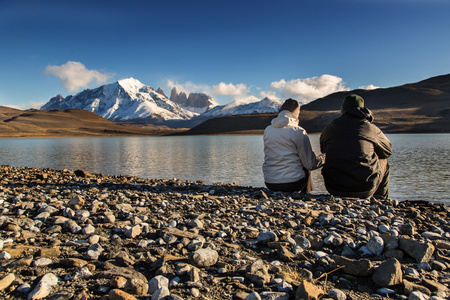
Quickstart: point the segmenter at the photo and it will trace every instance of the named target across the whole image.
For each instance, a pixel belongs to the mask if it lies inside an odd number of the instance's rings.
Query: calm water
[[[193,181],[201,179],[209,184],[218,182],[225,183],[235,182],[239,185],[260,187],[264,186],[261,168],[263,161],[263,147],[262,136],[200,136],[184,137],[140,137],[72,138],[12,139],[0,139],[0,164],[7,164],[13,166],[21,166],[58,169],[84,169],[92,172],[113,175],[125,174],[148,178],[174,178]],[[425,200],[450,203],[450,134],[414,134],[412,135],[387,135],[393,144],[395,154],[389,159],[391,166],[391,177],[390,194],[392,198],[400,200]],[[314,171],[313,176],[316,189],[314,193],[326,193],[321,176],[319,171]],[[318,135],[312,135],[310,138],[315,152],[319,154]]]

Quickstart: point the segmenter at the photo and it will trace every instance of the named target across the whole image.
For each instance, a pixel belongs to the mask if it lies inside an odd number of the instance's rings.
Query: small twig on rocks
[[[341,266],[329,272],[323,274],[317,278],[312,281],[316,282],[320,279],[325,276],[327,276],[332,273],[344,267],[345,266]]]

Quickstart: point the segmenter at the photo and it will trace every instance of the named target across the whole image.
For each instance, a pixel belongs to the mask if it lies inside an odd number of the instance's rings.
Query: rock
[[[422,284],[426,287],[432,292],[447,292],[448,288],[444,285],[436,281],[427,279],[423,279],[422,282]]]
[[[30,293],[28,292],[32,289],[31,288],[30,284],[26,283],[23,284],[17,287],[16,291],[18,291],[20,293]]]
[[[149,289],[149,285],[147,281],[144,281],[138,278],[129,278],[126,283],[124,287],[124,290],[129,293],[134,294],[139,296],[143,296],[147,294]]]
[[[270,292],[267,291],[259,293],[262,300],[289,300],[289,295],[288,293],[280,292]]]
[[[283,281],[281,282],[276,284],[276,287],[277,291],[281,292],[285,292],[289,293],[289,292],[293,291],[293,289],[292,285],[286,282],[287,281]]]
[[[429,297],[425,295],[418,291],[414,291],[409,295],[408,300],[428,300]]]
[[[15,279],[15,275],[11,273],[9,274],[8,274],[0,280],[0,291],[1,291],[7,288],[12,284]]]
[[[195,288],[191,288],[190,293],[194,298],[198,298],[200,296],[200,292],[199,289]]]
[[[85,258],[89,260],[97,260],[103,251],[104,250],[101,246],[101,245],[97,243],[98,244],[93,244],[88,248],[86,253],[85,254]]]
[[[426,238],[433,240],[441,239],[443,238],[441,234],[433,232],[423,232],[421,235]]]
[[[295,295],[295,299],[298,300],[315,300],[320,299],[319,297],[325,294],[324,293],[324,292],[320,287],[313,284],[307,281],[302,281],[297,290]]]
[[[270,276],[268,271],[268,267],[264,262],[263,260],[257,260],[251,264],[247,267],[247,271],[244,277],[257,286],[263,286],[268,283],[270,282]]]
[[[396,259],[388,259],[382,263],[379,267],[374,270],[372,276],[372,280],[377,284],[383,287],[388,287],[402,283],[403,278],[402,277],[402,273],[401,266],[400,262]]]
[[[160,289],[164,287],[168,287],[169,285],[169,279],[161,275],[157,275],[151,279],[149,283],[149,287],[148,292],[151,294],[155,293],[158,289]]]
[[[399,248],[412,257],[419,263],[422,262],[429,262],[434,251],[434,246],[430,243],[419,242],[414,240],[401,237],[399,239]]]
[[[242,300],[250,296],[263,299],[293,299],[300,285],[304,287],[320,276],[320,284],[312,283],[312,291],[320,287],[326,294],[310,293],[311,299],[345,299],[338,289],[350,300],[389,297],[403,300],[416,296],[419,291],[431,300],[441,300],[448,297],[450,262],[449,205],[416,201],[351,199],[320,195],[288,194],[250,187],[240,187],[233,184],[210,184],[189,181],[139,178],[127,175],[111,176],[99,174],[85,177],[75,176],[73,171],[0,166],[0,246],[3,289],[0,298],[24,298],[35,289],[45,273],[61,275],[64,282],[48,289],[53,291],[46,298],[50,300],[127,299],[161,298],[179,300],[190,298],[234,298]],[[402,284],[389,287],[399,277],[396,262],[386,267],[388,260],[396,258],[404,270]],[[158,276],[164,277],[165,284],[158,284],[149,294],[150,282]],[[43,173],[47,174],[46,182],[36,180]],[[168,278],[172,294],[167,295]],[[387,286],[376,287],[375,281]],[[13,274],[18,277],[10,284]]]
[[[168,287],[161,287],[154,292],[151,297],[151,300],[158,300],[165,299],[163,298],[170,295],[170,293]],[[198,294],[197,296],[193,295],[195,296],[193,297],[198,297]]]
[[[114,288],[123,289],[125,286],[127,282],[127,279],[125,277],[119,276],[115,276],[117,277],[113,277],[110,281],[110,286]]]
[[[346,294],[342,291],[334,288],[335,289],[330,289],[329,293],[328,291],[328,296],[333,299],[336,300],[346,300],[347,298]]]
[[[371,261],[366,259],[355,260],[340,256],[335,255],[334,254],[333,259],[339,267],[340,266],[344,266],[343,271],[348,274],[356,276],[362,276],[364,277],[371,276],[373,271],[373,265]]]
[[[61,253],[59,245],[54,247],[48,248],[47,247],[39,249],[37,253],[38,256],[51,258],[54,257],[59,257]]]
[[[429,289],[421,285],[416,284],[408,281],[409,280],[403,279],[403,282],[404,288],[408,295],[412,293],[413,291],[417,291],[421,292],[421,293],[429,296],[431,293]]]
[[[192,253],[189,257],[189,261],[193,264],[198,267],[207,267],[215,265],[217,262],[219,257],[218,252],[209,248],[204,248],[206,249],[199,249]]]
[[[125,231],[125,235],[129,238],[134,238],[140,235],[142,231],[140,225],[136,225]]]
[[[303,236],[297,235],[293,237],[295,238],[294,239],[297,244],[298,245],[304,249],[308,249],[311,248],[311,243],[309,239]]]
[[[373,254],[377,256],[381,255],[383,253],[384,247],[384,242],[382,238],[378,236],[375,236],[371,237],[366,246],[369,251]]]
[[[400,231],[403,235],[407,235],[412,236],[415,234],[415,227],[410,224],[403,224],[399,226],[400,230]]]
[[[270,231],[260,232],[257,238],[257,242],[261,243],[262,244],[267,244],[270,242],[274,242],[278,241],[278,239],[277,235],[273,232]]]
[[[46,273],[41,279],[36,287],[29,293],[27,298],[28,300],[43,299],[47,297],[51,292],[52,291],[52,287],[58,284],[59,280],[59,278],[55,276],[55,275],[51,273]]]
[[[11,254],[9,252],[3,251],[0,254],[0,260],[7,260],[11,259]]]
[[[52,262],[52,260],[48,258],[44,257],[38,259],[33,262],[33,266],[37,267],[41,267],[50,265]]]
[[[388,250],[384,252],[385,259],[386,258],[394,258],[398,260],[402,260],[404,256],[404,255],[403,251],[395,249],[396,250]]]
[[[109,299],[110,300],[137,300],[137,298],[121,290],[117,289],[113,289],[108,293]]]
[[[68,206],[72,208],[78,209],[82,207],[84,204],[84,200],[81,196],[77,195],[78,196],[75,196],[69,201]]]
[[[257,293],[255,292],[250,293],[246,298],[245,296],[245,300],[261,300],[261,296]]]
[[[102,271],[96,274],[96,277],[101,278],[105,278],[110,279],[118,276],[122,276],[128,279],[132,279],[135,278],[139,279],[144,282],[148,280],[146,278],[142,273],[135,271],[135,270],[131,268],[117,267],[113,266],[113,267],[107,270]]]

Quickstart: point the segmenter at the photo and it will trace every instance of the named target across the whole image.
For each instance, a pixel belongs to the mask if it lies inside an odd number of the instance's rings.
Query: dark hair
[[[286,100],[285,101],[282,105],[279,111],[280,112],[284,110],[287,110],[291,112],[295,112],[294,111],[298,106],[299,108],[299,102],[297,100],[290,98]]]

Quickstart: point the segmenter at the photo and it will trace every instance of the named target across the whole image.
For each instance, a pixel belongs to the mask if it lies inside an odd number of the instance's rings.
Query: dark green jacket
[[[325,128],[320,137],[320,144],[321,152],[326,154],[326,159],[322,171],[326,188],[332,195],[365,198],[369,191],[374,191],[380,183],[383,175],[379,163],[379,159],[387,159],[392,153],[392,147],[391,143],[379,128],[373,124],[373,117],[370,111],[366,108],[351,108],[345,112],[342,116],[333,121]]]

